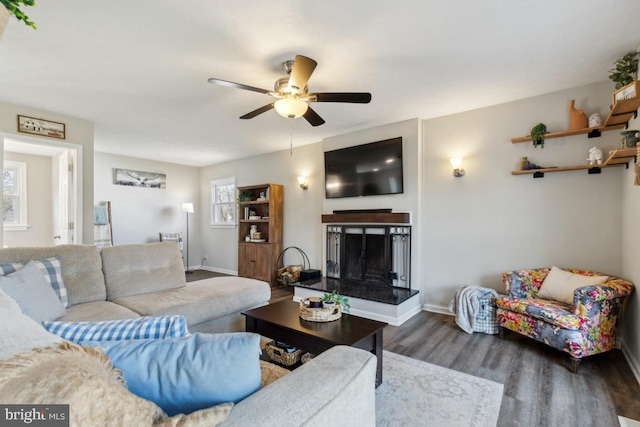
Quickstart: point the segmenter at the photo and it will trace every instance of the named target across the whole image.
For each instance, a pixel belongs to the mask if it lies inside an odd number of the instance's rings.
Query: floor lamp
[[[186,246],[186,267],[185,274],[193,273],[189,269],[189,217],[189,213],[194,213],[194,208],[193,203],[183,203],[182,206],[182,211],[186,213],[187,218],[187,223]]]

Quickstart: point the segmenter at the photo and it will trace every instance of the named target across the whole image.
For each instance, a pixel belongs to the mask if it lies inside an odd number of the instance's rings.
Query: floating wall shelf
[[[589,134],[589,137],[600,137],[600,132],[612,130],[625,128],[626,124],[616,124],[609,126],[604,126],[574,130],[569,130],[557,132],[547,133],[545,135],[545,140],[549,139],[585,134]],[[512,138],[511,141],[513,143],[520,143],[533,141],[532,140],[531,136],[520,137]]]
[[[589,174],[597,174],[601,172],[601,168],[605,168],[619,166],[621,166],[625,163],[613,163],[615,164],[587,165],[564,166],[562,167],[553,167],[538,169],[515,171],[510,172],[513,175],[523,175],[530,174],[534,175],[534,178],[540,178],[544,177],[544,173],[560,172],[569,171],[583,170],[587,170]]]
[[[546,133],[545,140],[549,139],[586,134],[591,138],[600,136],[602,131],[606,131],[625,128],[628,126],[628,121],[636,117],[640,104],[640,81],[636,81],[614,92],[612,99],[613,104],[610,108],[610,112],[603,126],[558,132]],[[581,165],[543,168],[539,169],[511,171],[511,175],[526,175],[531,174],[535,178],[543,178],[545,173],[582,170],[587,170],[589,174],[600,174],[602,168],[626,165],[627,169],[631,160],[638,161],[637,156],[640,151],[640,148],[621,148],[610,151],[606,160],[600,165]],[[511,138],[511,143],[519,143],[532,141],[531,136]],[[636,145],[640,147],[640,142]]]

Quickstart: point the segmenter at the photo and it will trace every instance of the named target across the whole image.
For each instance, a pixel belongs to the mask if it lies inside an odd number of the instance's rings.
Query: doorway
[[[7,222],[7,209],[12,201],[5,196],[3,200],[3,213],[5,213],[3,224],[2,243],[3,247],[40,246],[50,246],[62,244],[77,244],[82,242],[82,227],[79,210],[82,205],[81,186],[78,174],[82,146],[63,142],[43,141],[39,138],[12,136],[3,138],[3,160],[23,165],[25,172],[22,178],[26,181],[21,187],[25,191],[22,202],[26,202],[26,221],[17,227]]]

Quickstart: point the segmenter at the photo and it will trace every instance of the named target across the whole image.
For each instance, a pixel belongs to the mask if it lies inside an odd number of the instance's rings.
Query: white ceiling
[[[0,100],[75,116],[95,123],[95,151],[104,152],[198,166],[290,148],[320,141],[326,137],[416,117],[431,118],[605,80],[614,60],[640,46],[640,2],[636,0],[547,0],[525,1],[503,0],[393,0],[260,1],[256,0],[134,0],[58,0],[37,2],[37,6],[23,10],[38,26],[37,32],[12,19],[0,43]],[[279,65],[297,54],[309,56],[319,63],[309,82],[310,92],[369,91],[374,98],[369,105],[316,103],[312,106],[328,123],[313,129],[304,119],[285,119],[270,111],[251,120],[238,120],[240,116],[272,101],[266,95],[208,84],[206,79],[214,77],[268,89],[283,75]]]

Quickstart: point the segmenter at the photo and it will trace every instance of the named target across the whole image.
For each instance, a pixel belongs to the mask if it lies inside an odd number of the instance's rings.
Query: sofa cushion
[[[28,262],[26,266],[13,273],[4,276],[0,276],[0,288],[17,302],[23,313],[30,317],[38,322],[46,320],[54,320],[59,318],[65,314],[65,308],[54,290],[46,280],[42,272],[33,262]]]
[[[268,283],[248,278],[243,278],[232,276],[228,276],[202,280],[190,283],[181,288],[152,294],[144,294],[118,298],[112,301],[145,316],[156,316],[172,314],[179,314],[185,316],[189,326],[200,323],[226,315],[267,303],[270,297],[270,287]]]
[[[97,321],[110,320],[127,319],[140,317],[139,314],[117,304],[107,301],[95,301],[74,305],[68,308],[66,314],[58,320],[63,321]]]
[[[107,293],[107,299],[112,301],[118,298],[184,287],[186,285],[185,272],[178,246],[171,242],[160,242],[160,243],[121,245],[104,248],[101,252],[104,277]]]
[[[63,281],[67,292],[70,306],[81,303],[106,299],[106,292],[100,255],[96,247],[92,245],[61,245],[48,247],[24,247],[0,249],[0,263],[26,263],[32,260],[41,260],[58,256],[60,257]]]
[[[573,304],[574,300],[574,291],[578,288],[588,286],[599,285],[605,283],[610,277],[602,275],[587,275],[577,274],[573,272],[563,270],[554,266],[545,278],[538,293],[538,297],[561,302],[568,304]]]
[[[84,346],[94,346],[102,348],[112,361],[113,365],[121,371],[131,391],[137,395],[156,403],[168,414],[188,413],[224,402],[237,402],[259,389],[261,385],[259,335],[250,333],[229,333],[227,334],[195,334],[189,337],[159,340],[105,341],[83,342]]]
[[[47,321],[43,322],[44,327],[50,332],[75,343],[80,343],[84,341],[107,341],[141,339],[159,339],[181,337],[185,337],[189,335],[186,325],[186,321],[183,316],[175,315],[171,316],[151,317],[141,317],[133,319],[92,322],[73,322]]]
[[[69,404],[69,424],[73,426],[139,426],[146,425],[179,426],[183,427],[201,425],[214,426],[223,421],[229,413],[233,405],[229,403],[197,412],[189,416],[179,415],[169,419],[158,406],[131,393],[124,382],[120,372],[112,367],[108,357],[98,350],[90,348],[85,348],[69,343],[65,343],[56,348],[44,348],[21,354],[5,362],[0,362],[0,401],[6,404],[24,404],[61,403]]]
[[[580,318],[576,315],[572,313],[572,306],[568,304],[560,302],[538,298],[530,298],[498,297],[496,300],[496,308],[527,315],[561,327],[566,329],[577,330],[580,328]]]
[[[14,299],[7,295],[4,291],[0,290],[0,360],[8,359],[16,354],[34,349],[38,347],[48,346],[62,342],[61,338],[48,332],[39,324],[34,320],[24,314]]]

